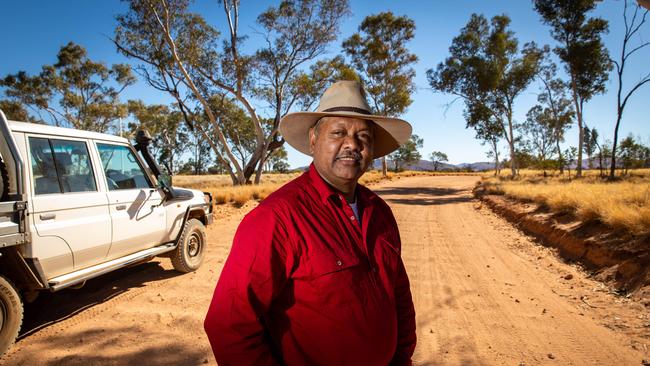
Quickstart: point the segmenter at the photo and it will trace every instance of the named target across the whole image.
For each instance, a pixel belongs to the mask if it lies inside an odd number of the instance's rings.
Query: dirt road
[[[563,263],[549,249],[541,247],[472,199],[471,191],[477,177],[416,177],[384,183],[373,187],[392,207],[401,230],[404,260],[409,274],[417,313],[418,343],[414,359],[416,365],[640,365],[643,359],[650,359],[650,317],[642,305],[614,295],[574,266]],[[209,247],[205,264],[197,273],[178,276],[164,258],[91,281],[82,290],[69,290],[42,297],[28,308],[22,337],[0,363],[8,365],[179,365],[216,364],[202,329],[202,321],[236,228],[247,207],[224,219],[218,219],[209,231]]]

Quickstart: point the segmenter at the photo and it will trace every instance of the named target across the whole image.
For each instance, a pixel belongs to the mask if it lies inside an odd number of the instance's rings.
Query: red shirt
[[[312,164],[309,171],[284,186],[267,198],[243,219],[236,233],[230,253],[217,284],[204,325],[218,365],[410,365],[416,342],[414,309],[407,276],[400,254],[401,245],[397,225],[390,209],[384,201],[365,187],[357,185],[357,202],[361,219],[361,226],[342,195],[325,183]]]

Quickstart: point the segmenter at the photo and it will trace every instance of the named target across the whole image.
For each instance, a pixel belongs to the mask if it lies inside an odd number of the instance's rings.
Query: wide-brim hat
[[[376,115],[372,115],[361,84],[356,81],[338,81],[329,87],[322,96],[315,112],[295,112],[288,114],[280,121],[279,130],[286,142],[297,150],[305,154],[310,155],[309,131],[320,118],[329,116],[350,117],[373,121],[377,127],[374,133],[374,153],[373,158],[378,158],[387,155],[396,149],[410,138],[412,130],[411,125],[402,119]]]

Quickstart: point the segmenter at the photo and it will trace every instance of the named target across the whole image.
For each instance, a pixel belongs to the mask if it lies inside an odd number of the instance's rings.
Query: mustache
[[[361,153],[360,153],[356,151],[346,151],[341,153],[336,156],[336,160],[344,158],[351,158],[357,161],[360,161],[362,158]]]

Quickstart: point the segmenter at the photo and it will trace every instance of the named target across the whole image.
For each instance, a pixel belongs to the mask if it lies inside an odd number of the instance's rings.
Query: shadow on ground
[[[472,197],[468,190],[462,189],[442,188],[420,187],[409,187],[405,188],[397,187],[388,187],[383,189],[377,189],[375,192],[383,197],[386,201],[390,203],[410,205],[439,205],[457,203],[468,202],[472,200]],[[400,198],[400,196],[409,196],[409,198]]]
[[[57,336],[41,340],[43,347],[51,347],[61,349],[69,349],[71,345],[93,344],[91,348],[81,346],[79,351],[44,362],[38,355],[27,355],[23,358],[29,364],[32,357],[40,364],[51,366],[124,365],[197,365],[208,363],[207,354],[201,349],[190,349],[175,344],[173,339],[163,332],[159,333],[160,340],[159,345],[130,352],[121,352],[115,345],[116,340],[102,334],[103,330],[87,330]],[[126,334],[135,334],[142,330],[133,326],[126,326],[118,329],[111,330],[115,335]]]
[[[25,304],[24,320],[18,339],[18,343],[24,338],[60,321],[64,320],[94,306],[105,302],[132,289],[144,287],[148,283],[168,279],[181,274],[173,270],[165,270],[158,260],[118,270],[88,281],[85,286],[79,289],[66,289],[59,292],[53,293],[43,291],[34,302]]]

